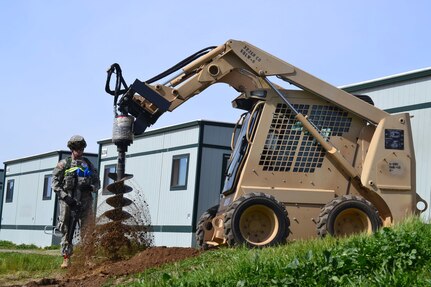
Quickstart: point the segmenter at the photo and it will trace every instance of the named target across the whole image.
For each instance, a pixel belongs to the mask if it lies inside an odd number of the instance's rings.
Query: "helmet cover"
[[[84,149],[87,145],[87,144],[85,140],[82,136],[78,135],[75,135],[71,137],[67,144],[68,148],[71,150],[79,150]]]

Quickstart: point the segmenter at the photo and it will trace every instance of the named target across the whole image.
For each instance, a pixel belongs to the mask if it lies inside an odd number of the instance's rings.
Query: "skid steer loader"
[[[241,94],[231,102],[234,107],[245,111],[232,135],[232,152],[228,165],[222,194],[218,205],[211,208],[200,217],[196,233],[197,245],[203,248],[225,244],[232,246],[242,244],[252,247],[270,246],[292,240],[328,235],[343,236],[361,232],[371,233],[383,226],[388,226],[412,214],[423,212],[428,205],[415,191],[415,162],[409,114],[405,113],[391,115],[375,107],[369,97],[352,95],[325,82],[292,65],[285,62],[246,42],[229,40],[225,44],[201,50],[159,75],[144,82],[137,80],[129,87],[123,79],[119,65],[114,63],[108,71],[106,91],[113,95],[116,118],[123,123],[125,117],[131,119],[131,124],[123,125],[114,122],[115,137],[119,152],[120,164],[124,170],[124,154],[132,140],[129,133],[141,134],[166,111],[172,111],[191,98],[215,83],[226,83]],[[269,77],[276,77],[300,89],[287,90],[271,81]],[[117,76],[114,91],[110,87],[110,80],[113,73]],[[121,176],[117,176],[120,187],[116,192],[121,193]],[[421,201],[425,207],[419,210],[416,205]],[[163,85],[155,83],[161,79],[165,80]]]

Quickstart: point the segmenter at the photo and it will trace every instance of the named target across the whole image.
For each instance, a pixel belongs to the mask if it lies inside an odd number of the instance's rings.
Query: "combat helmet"
[[[87,145],[87,144],[85,140],[82,136],[78,135],[75,135],[71,137],[67,144],[68,148],[71,150],[77,150],[84,149]]]

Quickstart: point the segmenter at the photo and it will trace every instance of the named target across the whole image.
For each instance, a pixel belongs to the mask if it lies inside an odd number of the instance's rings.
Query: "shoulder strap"
[[[71,163],[72,161],[71,157],[69,157],[65,159],[67,160],[66,161],[65,170],[67,170],[71,167]]]
[[[84,157],[83,158],[86,163],[90,168],[94,169],[94,167],[90,160],[88,158]]]

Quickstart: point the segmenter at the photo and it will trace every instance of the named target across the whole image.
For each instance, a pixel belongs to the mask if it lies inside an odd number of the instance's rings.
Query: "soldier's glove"
[[[92,192],[93,190],[93,186],[86,184],[84,186],[83,184],[80,188],[82,192]]]
[[[78,204],[78,202],[73,198],[69,196],[65,196],[63,199],[64,203],[65,201],[67,205],[71,208],[75,208]]]

